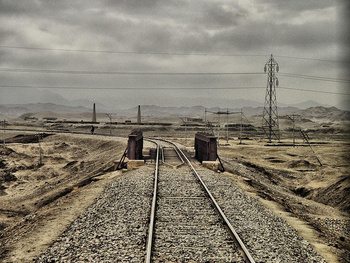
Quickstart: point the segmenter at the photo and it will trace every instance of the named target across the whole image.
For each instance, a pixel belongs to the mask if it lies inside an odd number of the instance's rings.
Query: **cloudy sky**
[[[49,90],[71,100],[84,99],[106,103],[115,103],[117,107],[123,108],[140,104],[154,104],[162,106],[191,105],[218,106],[229,107],[230,100],[243,99],[264,103],[267,77],[264,73],[264,66],[272,53],[279,64],[280,70],[278,75],[280,86],[277,91],[278,102],[292,104],[310,100],[334,106],[342,100],[348,100],[348,78],[349,57],[346,49],[349,35],[345,35],[346,23],[346,1],[324,0],[295,0],[291,1],[271,0],[136,0],[0,0],[0,95],[0,103],[6,103],[6,92],[10,91],[20,98],[29,92]]]

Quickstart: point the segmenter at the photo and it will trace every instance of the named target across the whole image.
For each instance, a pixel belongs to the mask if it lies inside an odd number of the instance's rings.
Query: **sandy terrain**
[[[268,146],[256,140],[252,140],[243,145],[233,143],[229,146],[222,146],[219,150],[220,155],[224,159],[227,170],[239,176],[233,177],[236,182],[247,191],[261,198],[262,202],[272,210],[284,217],[292,226],[298,230],[300,235],[313,244],[316,249],[321,254],[330,262],[343,262],[336,257],[349,260],[349,251],[348,241],[350,237],[349,226],[349,205],[350,197],[348,193],[350,185],[349,169],[344,154],[349,151],[349,145],[339,142],[329,142],[325,144],[314,144],[313,148],[322,162],[323,166],[319,164],[308,146],[286,147],[281,146],[277,147]],[[248,177],[235,165],[230,164],[238,163],[249,168],[253,176]]]
[[[110,168],[114,167],[114,162],[119,160],[126,146],[126,141],[122,139],[97,136],[65,135],[53,135],[45,138],[41,143],[42,151],[42,165],[39,164],[39,146],[38,142],[8,144],[0,148],[2,159],[2,172],[6,181],[2,183],[2,187],[0,199],[1,209],[0,217],[2,244],[1,258],[8,256],[12,262],[16,262],[36,256],[52,242],[53,238],[57,237],[73,219],[77,217],[103,190],[104,186],[115,176],[119,175],[119,172],[109,173]]]
[[[73,220],[87,208],[102,191],[107,184],[118,177],[126,174],[111,171],[115,161],[119,160],[126,146],[126,138],[95,135],[52,134],[41,141],[43,165],[39,165],[39,145],[33,133],[6,131],[7,143],[16,135],[21,134],[32,135],[13,139],[13,142],[0,147],[1,156],[0,169],[1,174],[0,203],[0,239],[1,245],[0,258],[7,262],[30,262],[48,247],[66,227]],[[224,137],[219,140],[223,145],[219,146],[218,152],[224,163],[226,170],[240,187],[248,193],[260,198],[262,202],[278,215],[283,217],[330,262],[343,262],[349,260],[349,232],[347,227],[349,223],[349,158],[347,154],[349,150],[348,139],[345,134],[337,134],[327,133],[327,136],[312,136],[312,146],[324,166],[319,165],[309,147],[298,138],[297,147],[285,146],[266,146],[266,142],[251,136],[240,145],[237,139],[238,131],[230,131],[228,145]],[[188,128],[186,134],[183,127],[142,126],[145,136],[160,136],[170,138],[187,146],[193,146],[193,136],[197,130]],[[131,125],[113,126],[111,130],[107,125],[101,124],[96,132],[121,136],[126,136],[135,126]],[[90,125],[65,125],[61,129],[88,132]],[[41,126],[33,125],[35,129],[49,128]],[[283,140],[290,145],[291,139]]]

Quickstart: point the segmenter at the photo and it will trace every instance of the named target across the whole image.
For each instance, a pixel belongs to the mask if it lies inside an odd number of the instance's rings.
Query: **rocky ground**
[[[147,167],[145,166],[135,171],[129,172],[123,176],[118,177],[115,181],[106,187],[104,191],[87,210],[83,213],[70,225],[53,245],[48,250],[35,260],[37,262],[114,262],[118,261],[129,262],[143,262],[145,255],[145,248],[148,226],[148,219],[153,191],[153,167]]]
[[[258,198],[245,194],[234,182],[231,175],[227,173],[215,173],[202,169],[198,171],[209,189],[212,193],[229,220],[247,247],[256,262],[326,262],[321,256],[317,254],[307,241],[302,239],[295,230],[282,218],[274,214],[266,207],[260,203]]]
[[[234,179],[245,191],[261,198],[262,202],[278,214],[285,215],[290,224],[297,228],[300,235],[314,244],[320,253],[324,255],[329,262],[350,262],[350,249],[349,245],[350,235],[349,205],[350,201],[349,189],[350,185],[347,157],[346,153],[349,149],[349,145],[339,142],[328,142],[324,144],[314,144],[313,147],[322,161],[324,166],[320,166],[308,146],[288,147],[259,146],[259,142],[250,141],[243,145],[222,146],[220,151],[227,171],[237,175]],[[311,230],[301,222],[303,222],[312,227]]]
[[[42,154],[42,164],[39,163],[39,144],[36,137],[29,133],[7,132],[8,145],[0,147],[0,261],[9,262],[30,262],[46,250],[68,227],[78,217],[103,193],[105,187],[123,175],[121,172],[111,172],[114,162],[119,160],[126,146],[126,138],[112,138],[96,135],[74,135],[54,134],[43,138],[41,142]],[[321,168],[308,146],[299,141],[298,147],[277,147],[265,146],[266,143],[257,139],[247,140],[242,145],[238,145],[238,141],[231,138],[228,144],[219,146],[219,154],[223,159],[227,176],[246,193],[259,199],[261,203],[278,216],[285,220],[320,254],[329,262],[350,262],[349,251],[349,163],[347,138],[337,133],[335,141],[330,133],[314,141],[313,147],[323,164]],[[184,138],[175,140],[188,146],[193,146],[192,141]],[[166,129],[156,131],[169,138],[174,134]],[[127,130],[123,130],[122,135],[127,134]],[[31,136],[17,136],[25,134]]]
[[[119,160],[126,146],[126,141],[122,139],[95,136],[67,135],[52,135],[45,138],[41,141],[42,155],[42,164],[40,164],[40,153],[38,139],[30,133],[25,136],[17,133],[8,137],[16,137],[16,142],[0,146],[1,157],[0,182],[1,191],[0,200],[0,240],[1,244],[0,258],[12,258],[13,262],[23,261],[35,256],[65,229],[70,222],[86,209],[103,190],[105,186],[117,174],[110,174],[109,170],[114,167],[114,162]],[[22,142],[17,142],[22,137]]]

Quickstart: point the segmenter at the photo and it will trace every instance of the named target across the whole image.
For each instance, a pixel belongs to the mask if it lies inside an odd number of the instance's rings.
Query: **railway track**
[[[164,140],[152,141],[157,144],[158,153],[155,168],[155,174],[154,187],[147,243],[147,252],[145,262],[186,262],[190,261],[197,262],[254,262],[252,257],[226,217],[203,181],[185,154],[174,144]],[[159,166],[160,163],[159,159],[165,164],[177,169],[169,169],[163,166]]]
[[[106,188],[103,194],[82,214],[77,218],[47,250],[37,258],[34,262],[254,262],[245,250],[227,218],[234,224],[249,250],[258,262],[327,262],[314,252],[310,245],[299,237],[296,231],[253,198],[246,195],[235,185],[227,174],[211,172],[195,163],[191,163],[182,151],[166,141],[158,139],[155,154],[155,167],[153,171],[153,161],[139,169],[127,172]],[[201,173],[200,177],[194,166]]]

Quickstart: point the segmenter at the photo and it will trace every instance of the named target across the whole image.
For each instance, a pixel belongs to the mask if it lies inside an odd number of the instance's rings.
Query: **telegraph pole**
[[[37,137],[38,137],[39,149],[39,165],[42,165],[43,164],[42,159],[42,153],[41,142],[41,138],[42,134],[38,134]]]
[[[220,133],[220,127],[221,129],[220,124],[220,113],[218,113],[218,134],[217,143],[218,141],[217,146],[219,147]]]
[[[292,126],[293,140],[293,147],[295,147],[295,134],[294,136],[295,125],[294,114],[291,116],[293,116],[292,119]]]
[[[106,114],[110,120],[110,136],[112,133],[112,115],[107,113]]]
[[[271,143],[272,139],[276,139],[276,140],[280,141],[280,137],[278,117],[277,109],[276,88],[279,84],[278,79],[274,73],[279,71],[279,67],[278,63],[274,59],[272,53],[269,61],[265,64],[264,71],[267,72],[268,70],[268,76],[266,93],[264,106],[262,127],[268,139],[268,142]]]
[[[242,144],[242,133],[243,119],[243,114],[242,109],[241,107],[241,111],[240,114],[241,112],[240,117],[241,117],[240,124],[240,143],[238,144]]]
[[[226,122],[226,129],[227,127],[226,131],[227,135],[226,133],[226,143],[228,143],[229,131],[228,126],[229,126],[228,122],[228,118],[229,114],[228,116],[229,113],[227,108],[227,113],[226,117],[227,115]]]
[[[3,145],[5,146],[6,145],[5,140],[6,126],[6,122],[4,118],[3,125]]]
[[[292,114],[292,116],[291,118],[288,114],[287,116],[292,122],[292,129],[293,143],[293,147],[295,147],[295,118],[296,116],[300,116],[301,115]]]
[[[180,117],[180,118],[183,122],[185,125],[185,144],[187,144],[187,118],[186,116],[184,121],[184,119]]]

